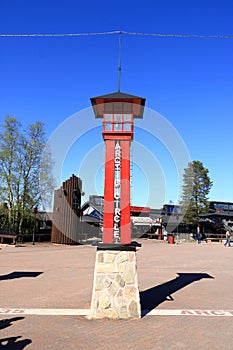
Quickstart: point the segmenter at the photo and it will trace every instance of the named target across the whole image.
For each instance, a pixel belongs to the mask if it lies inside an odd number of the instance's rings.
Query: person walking
[[[227,231],[226,232],[226,242],[225,240],[224,246],[226,246],[230,247],[230,242],[231,234],[229,230]]]

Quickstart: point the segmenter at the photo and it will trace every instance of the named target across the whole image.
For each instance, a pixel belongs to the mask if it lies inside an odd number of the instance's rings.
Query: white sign
[[[133,222],[133,223],[137,224],[138,223],[150,224],[151,226],[152,222],[152,219],[149,217],[131,217],[131,218]]]
[[[114,189],[114,242],[116,243],[120,241],[120,214],[121,216],[120,209],[120,173],[121,153],[121,148],[119,143],[117,140],[115,147],[115,156],[114,160],[115,170]]]

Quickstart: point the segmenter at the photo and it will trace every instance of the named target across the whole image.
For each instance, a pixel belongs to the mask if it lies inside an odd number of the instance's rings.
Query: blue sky
[[[172,125],[183,140],[192,160],[200,160],[209,171],[213,186],[209,196],[210,200],[233,201],[232,175],[233,171],[232,151],[233,129],[233,39],[216,39],[153,37],[130,35],[122,35],[122,62],[121,91],[146,97],[146,106],[162,115]],[[16,117],[25,126],[37,120],[44,121],[48,138],[68,117],[90,106],[90,97],[117,91],[118,35],[63,38],[0,38],[0,123],[8,115]],[[68,0],[52,1],[0,0],[0,33],[72,33],[122,31],[154,33],[179,33],[203,35],[233,35],[232,21],[233,11],[233,4],[231,0],[216,1],[208,0],[144,1],[140,3],[129,1],[94,1],[84,2]],[[159,206],[163,200],[177,202],[178,179],[174,176],[175,168],[171,155],[166,155],[166,148],[144,131],[135,128],[135,142],[153,154],[155,161],[155,170],[164,175],[156,178],[152,196],[148,201],[148,191],[152,190],[147,184],[147,173],[138,163],[133,166],[133,204]],[[81,172],[80,168],[89,159],[87,155],[98,145],[102,143],[101,128],[87,134],[75,143],[64,161],[62,172],[63,179],[74,173],[86,176],[83,181],[86,194],[93,190],[88,187],[90,173]],[[103,190],[101,165],[95,174],[96,194]],[[165,193],[155,200],[161,188],[165,187]],[[103,150],[98,151],[103,157]]]

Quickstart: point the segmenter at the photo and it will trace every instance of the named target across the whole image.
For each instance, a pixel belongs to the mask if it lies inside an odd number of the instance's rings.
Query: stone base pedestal
[[[94,280],[91,305],[90,319],[100,319],[104,318],[115,319],[141,318],[141,310],[137,276],[136,255],[136,251],[135,247],[128,247],[119,249],[115,248],[111,249],[107,248],[97,248],[96,257],[94,276]]]

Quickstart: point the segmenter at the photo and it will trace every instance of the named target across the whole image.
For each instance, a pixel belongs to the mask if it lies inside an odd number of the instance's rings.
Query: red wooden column
[[[121,141],[121,216],[120,227],[121,243],[123,244],[127,244],[131,243],[131,229],[130,206],[130,141]]]
[[[103,231],[103,243],[110,244],[114,242],[113,232],[114,222],[114,165],[115,140],[105,140],[106,147],[105,164],[105,172],[104,195],[104,208]]]
[[[91,99],[94,113],[96,118],[103,118],[103,126],[102,133],[106,146],[105,180],[104,181],[104,211],[103,234],[103,243],[108,244],[115,244],[119,243],[119,235],[121,244],[131,244],[131,229],[130,206],[130,144],[133,139],[134,132],[133,127],[135,118],[143,118],[144,107],[146,99],[141,97],[128,94],[118,91],[113,93],[95,97]],[[115,184],[115,196],[118,197],[118,182],[114,184],[114,176],[115,171],[114,166],[118,167],[118,163],[114,164],[115,158],[118,161],[115,151],[115,142],[120,140],[121,150],[120,188],[120,212],[117,199],[116,201],[116,208],[114,208],[114,186]],[[116,170],[117,180],[118,180],[118,174]],[[120,228],[119,225],[119,215],[120,217]],[[115,217],[115,226],[114,224]]]

